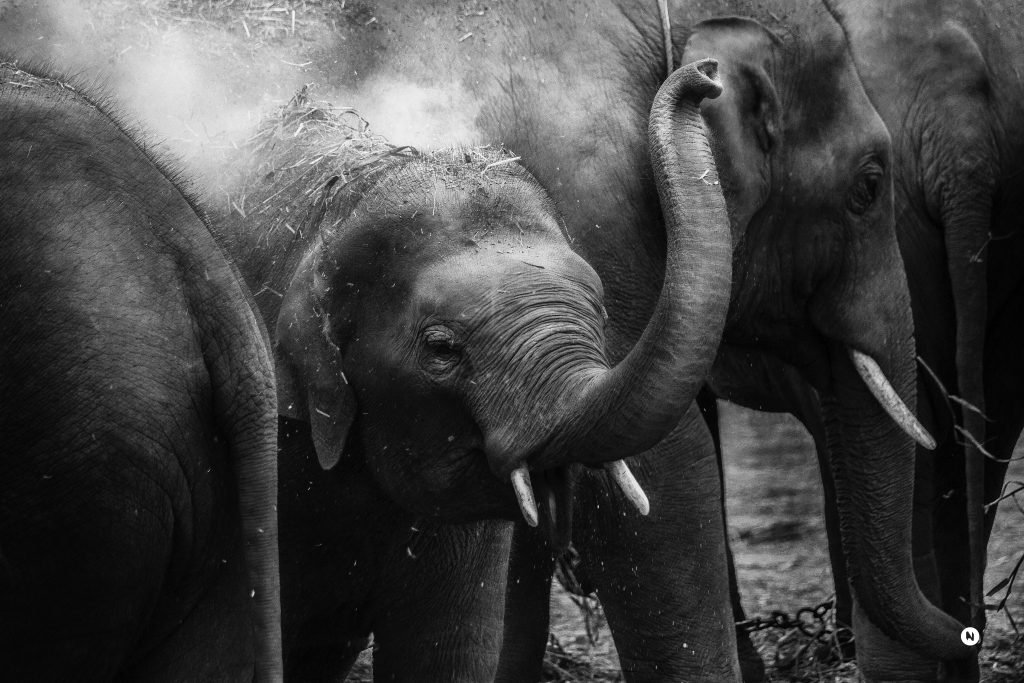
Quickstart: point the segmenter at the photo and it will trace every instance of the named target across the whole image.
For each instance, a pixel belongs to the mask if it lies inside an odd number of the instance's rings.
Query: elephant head
[[[512,159],[469,150],[397,159],[349,186],[328,192],[317,233],[302,256],[284,296],[276,327],[280,413],[309,423],[321,466],[329,469],[343,457],[362,457],[382,489],[415,514],[458,520],[514,514],[514,501],[529,524],[538,525],[537,496],[551,529],[568,524],[569,463],[603,464],[642,513],[649,503],[621,459],[649,448],[669,432],[692,400],[715,355],[726,313],[730,263],[728,223],[719,186],[695,180],[673,191],[670,258],[661,299],[642,339],[614,368],[606,356],[601,283],[593,269],[571,249],[552,204],[535,179]],[[672,147],[674,171],[692,179],[716,176],[696,104],[704,94],[717,95],[718,84],[693,67],[678,81],[690,108]]]
[[[729,206],[734,248],[734,277],[723,348],[764,350],[797,368],[822,397],[833,462],[841,524],[852,589],[871,619],[892,637],[924,652],[948,658],[959,646],[960,625],[930,604],[919,590],[913,572],[911,552],[911,495],[914,477],[914,441],[933,449],[934,441],[914,417],[916,366],[909,292],[896,237],[893,207],[892,153],[889,133],[865,94],[838,24],[823,26],[821,34],[790,41],[745,18],[721,18],[697,24],[684,50],[685,59],[719,55],[726,96],[703,105]]]

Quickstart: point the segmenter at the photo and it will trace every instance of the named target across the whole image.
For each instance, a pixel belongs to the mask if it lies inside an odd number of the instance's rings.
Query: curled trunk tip
[[[722,86],[718,76],[718,60],[711,58],[706,58],[680,67],[676,72],[677,81],[672,89],[674,96],[678,98],[684,95],[692,102],[698,104],[703,99],[714,99],[722,94]],[[673,77],[669,77],[670,82]]]

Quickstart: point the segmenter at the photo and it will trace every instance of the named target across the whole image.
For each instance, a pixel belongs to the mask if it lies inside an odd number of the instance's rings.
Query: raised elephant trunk
[[[530,465],[539,469],[568,460],[594,464],[610,462],[609,473],[640,512],[647,513],[647,499],[620,458],[639,453],[655,445],[673,429],[696,394],[712,364],[724,326],[731,284],[731,237],[725,203],[699,107],[702,98],[719,96],[722,88],[717,79],[717,61],[708,59],[681,67],[668,78],[658,92],[651,110],[649,129],[652,164],[666,221],[667,259],[663,286],[654,312],[638,343],[617,366],[597,375],[571,403],[541,458]],[[530,519],[529,501],[518,496],[525,516]],[[524,468],[513,474],[521,491]]]

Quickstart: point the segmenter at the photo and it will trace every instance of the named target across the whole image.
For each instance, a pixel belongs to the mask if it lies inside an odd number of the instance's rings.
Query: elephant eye
[[[429,371],[436,373],[443,373],[451,370],[461,361],[462,349],[453,330],[443,325],[432,325],[424,330],[422,334],[422,339],[424,351],[423,360],[426,367]]]
[[[847,200],[847,208],[856,215],[861,215],[867,212],[875,202],[879,194],[884,171],[876,164],[872,164],[867,168],[862,170],[850,191]]]

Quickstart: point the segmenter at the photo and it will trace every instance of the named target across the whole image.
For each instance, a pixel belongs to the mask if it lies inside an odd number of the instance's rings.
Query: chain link
[[[750,633],[771,628],[776,628],[786,630],[797,628],[802,634],[819,642],[826,643],[832,638],[834,631],[827,625],[826,618],[828,614],[834,607],[834,600],[830,598],[813,607],[809,606],[798,609],[793,617],[785,612],[777,610],[772,611],[768,617],[756,617],[736,622],[736,627],[741,630]]]

